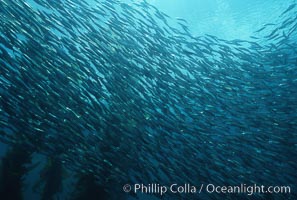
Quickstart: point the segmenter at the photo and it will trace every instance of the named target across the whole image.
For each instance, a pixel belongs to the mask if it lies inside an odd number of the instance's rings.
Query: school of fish
[[[67,169],[79,173],[92,173],[108,193],[121,192],[124,183],[160,183],[169,185],[173,182],[190,184],[211,183],[218,185],[231,185],[260,183],[267,185],[291,185],[296,194],[297,168],[297,7],[294,2],[273,22],[268,22],[248,40],[224,40],[212,35],[192,36],[185,20],[171,18],[145,1],[132,1],[128,3],[117,0],[0,0],[0,141],[7,144],[22,144],[32,151],[46,155],[56,155]],[[181,199],[184,195],[165,196],[170,199]],[[214,198],[215,194],[204,194],[199,197]],[[254,199],[264,199],[265,195],[257,194]],[[189,196],[185,199],[197,199],[197,196]],[[278,197],[289,197],[280,193]],[[224,199],[232,199],[231,195]]]

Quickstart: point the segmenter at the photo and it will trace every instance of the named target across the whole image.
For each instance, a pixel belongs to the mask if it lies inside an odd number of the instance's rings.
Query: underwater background
[[[50,0],[0,0],[0,200],[15,200],[22,199],[29,200],[134,199],[297,199],[297,6],[297,0],[208,0]],[[242,186],[251,186],[255,184],[265,186],[290,187],[290,192],[256,192],[250,195],[246,191],[241,193],[231,192],[222,193],[206,191],[206,186]],[[169,191],[161,195],[159,190],[148,191],[149,186],[168,187],[173,184],[179,185],[185,191],[174,193]],[[186,191],[187,185],[195,187],[197,192]],[[143,184],[143,191],[134,189],[136,184]]]

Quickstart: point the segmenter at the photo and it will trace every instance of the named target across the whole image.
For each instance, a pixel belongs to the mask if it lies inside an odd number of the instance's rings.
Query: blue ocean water
[[[297,139],[297,10],[296,1],[224,0],[195,1],[167,0],[124,0],[90,0],[86,1],[70,0],[47,1],[43,0],[1,0],[0,5],[0,63],[1,67],[0,82],[0,154],[1,158],[0,199],[91,199],[296,199]],[[290,187],[290,194],[259,192],[249,195],[246,191],[242,194],[205,191],[211,184],[219,186],[257,185]],[[185,184],[196,186],[197,192],[168,192],[160,196],[160,190],[148,189],[152,186],[169,188],[174,182],[186,188]],[[146,189],[136,191],[136,184],[143,184]],[[125,192],[122,187],[130,184],[131,191]]]
[[[197,36],[205,34],[215,35],[220,38],[229,40],[234,39],[249,39],[249,38],[257,28],[261,28],[264,24],[272,22],[288,7],[292,4],[293,1],[287,1],[273,0],[269,1],[255,0],[251,1],[247,0],[237,1],[239,0],[211,0],[207,1],[199,0],[190,0],[186,2],[181,0],[151,0],[148,1],[169,15],[174,18],[181,18],[186,19],[192,34]]]

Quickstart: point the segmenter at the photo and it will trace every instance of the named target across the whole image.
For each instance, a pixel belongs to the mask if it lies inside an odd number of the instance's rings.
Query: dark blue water
[[[1,0],[0,5],[0,149],[0,199],[40,199],[44,200],[71,199],[296,199],[297,140],[297,1],[236,1],[232,0],[190,1],[178,1],[160,0],[140,1],[94,0],[90,1],[64,0],[47,1],[41,0]]]

